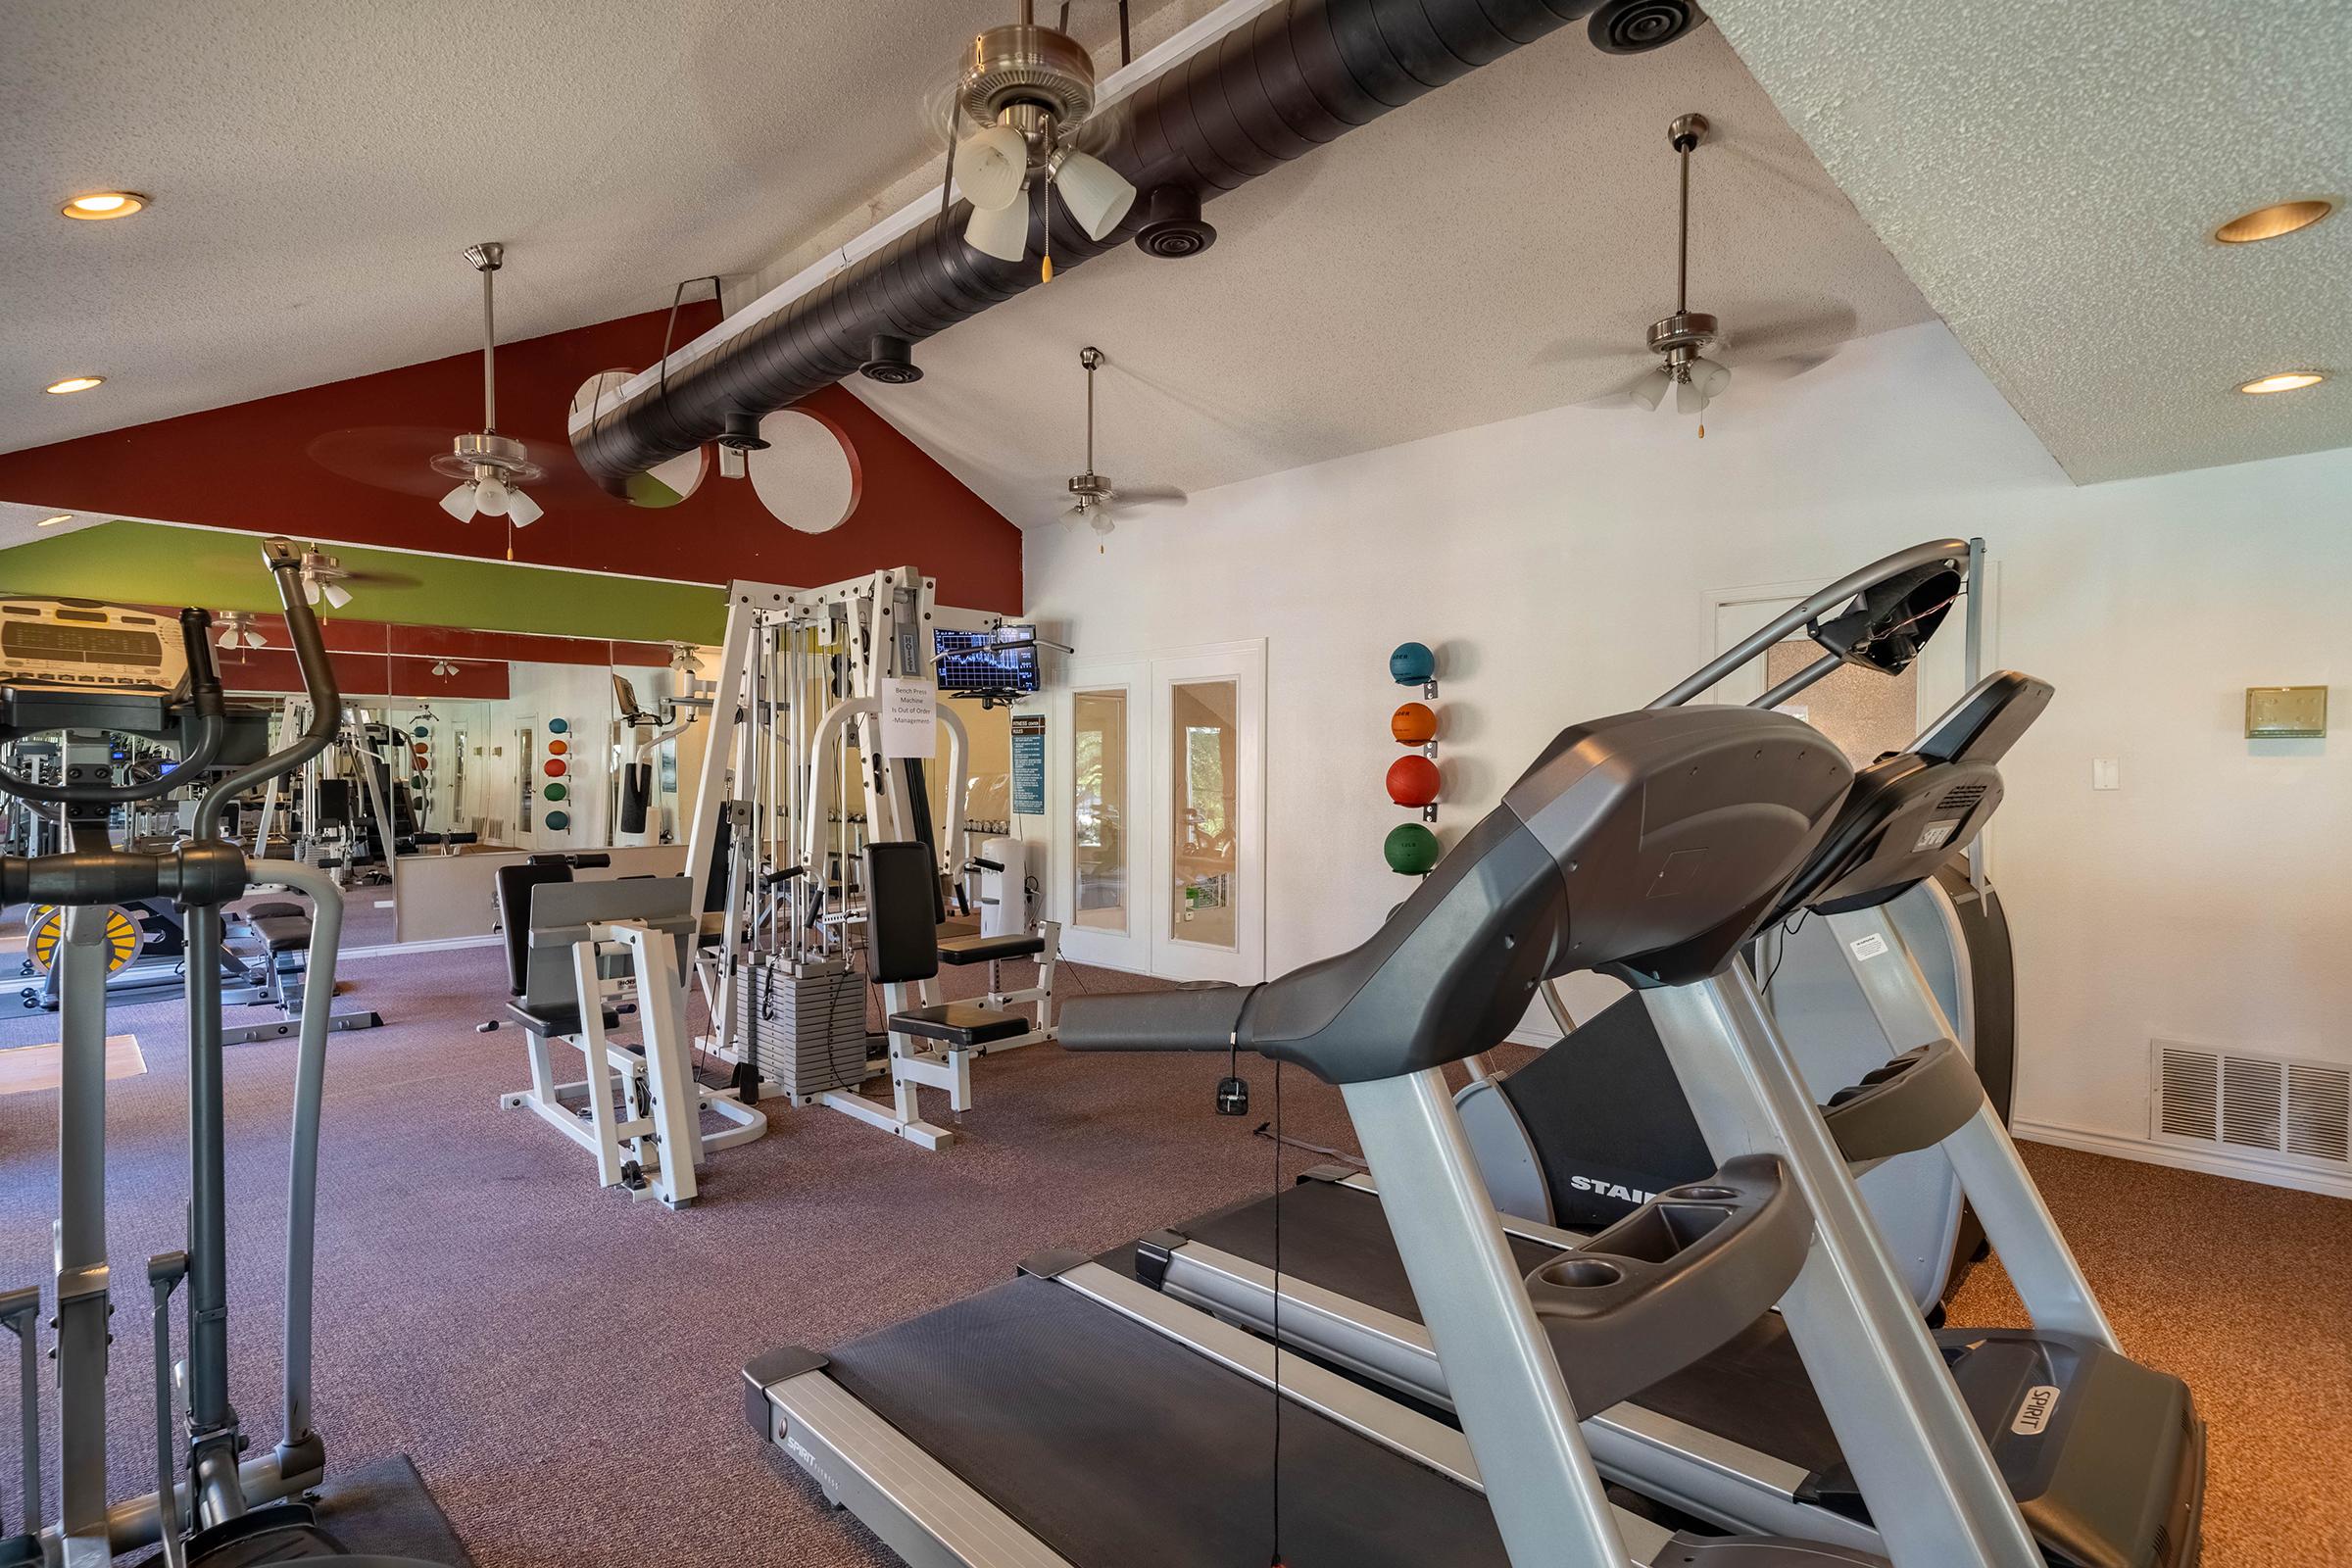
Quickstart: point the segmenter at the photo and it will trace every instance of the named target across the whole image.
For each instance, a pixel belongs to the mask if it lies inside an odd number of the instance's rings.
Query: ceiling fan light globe
[[[1694,415],[1703,413],[1708,400],[1705,391],[1694,379],[1681,378],[1676,381],[1676,407],[1678,414]]]
[[[1732,374],[1730,368],[1718,362],[1701,357],[1693,359],[1690,368],[1692,381],[1696,384],[1703,398],[1711,401],[1720,396],[1727,386]]]
[[[526,527],[540,518],[544,514],[542,508],[518,488],[508,492],[508,504],[507,514],[514,526]]]
[[[327,583],[322,586],[323,597],[330,608],[337,610],[347,607],[352,601],[352,596],[348,591],[333,583]]]
[[[1029,213],[1027,203],[1017,202],[1012,206],[1001,209],[975,208],[965,231],[965,239],[973,248],[1003,261],[1018,263],[1028,254]]]
[[[1630,389],[1630,395],[1646,409],[1653,410],[1658,408],[1674,378],[1665,368],[1659,367],[1642,376]]]
[[[511,504],[512,495],[503,482],[494,476],[486,475],[476,483],[476,505],[482,515],[501,516],[507,514]]]
[[[441,509],[462,522],[470,521],[479,510],[476,501],[474,481],[469,480],[461,483],[446,494],[439,503]]]
[[[1027,180],[1028,148],[1025,136],[1011,125],[998,124],[985,127],[966,138],[956,148],[956,183],[976,211],[1002,211],[1017,203]]]
[[[1100,160],[1074,149],[1062,157],[1054,181],[1064,203],[1090,240],[1101,241],[1121,224],[1137,198],[1136,186]]]

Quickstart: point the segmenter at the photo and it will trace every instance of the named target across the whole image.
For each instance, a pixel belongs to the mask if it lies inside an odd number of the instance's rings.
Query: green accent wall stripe
[[[676,640],[714,645],[723,635],[726,596],[717,587],[337,545],[328,547],[354,578],[349,615],[376,621],[650,642]],[[256,534],[119,519],[0,550],[0,593],[258,612],[279,608]]]

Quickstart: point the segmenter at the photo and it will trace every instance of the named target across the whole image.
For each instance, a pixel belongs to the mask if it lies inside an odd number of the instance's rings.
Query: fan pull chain
[[[1040,194],[1044,211],[1043,235],[1043,255],[1041,267],[1041,283],[1050,283],[1054,276],[1054,267],[1051,248],[1053,220],[1053,204],[1052,197],[1053,177],[1051,173],[1043,183]]]

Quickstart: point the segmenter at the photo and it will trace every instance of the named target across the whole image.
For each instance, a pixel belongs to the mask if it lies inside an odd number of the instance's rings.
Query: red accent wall
[[[862,476],[858,508],[842,526],[819,536],[792,531],[761,508],[749,483],[711,476],[679,508],[646,512],[606,496],[575,464],[565,433],[570,397],[590,375],[610,368],[649,366],[660,357],[666,312],[658,311],[500,347],[497,376],[502,432],[523,439],[549,475],[528,488],[547,515],[512,536],[517,562],[722,584],[736,577],[809,586],[909,564],[937,578],[943,603],[1014,614],[1022,608],[1020,531],[863,403],[838,386],[821,390],[805,405],[851,439]],[[0,498],[64,509],[503,561],[509,532],[501,518],[457,522],[434,504],[451,483],[425,466],[457,434],[480,426],[481,356],[472,353],[0,456]],[[676,339],[682,343],[717,318],[708,303],[681,311]]]

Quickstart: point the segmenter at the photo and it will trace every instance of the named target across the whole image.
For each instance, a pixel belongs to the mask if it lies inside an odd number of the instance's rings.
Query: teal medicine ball
[[[1394,682],[1402,685],[1423,685],[1434,678],[1436,660],[1431,649],[1419,642],[1408,642],[1398,646],[1390,657],[1390,669]]]
[[[1391,830],[1384,842],[1384,856],[1391,869],[1401,874],[1414,875],[1425,874],[1435,867],[1443,852],[1438,839],[1425,825],[1405,822]]]

